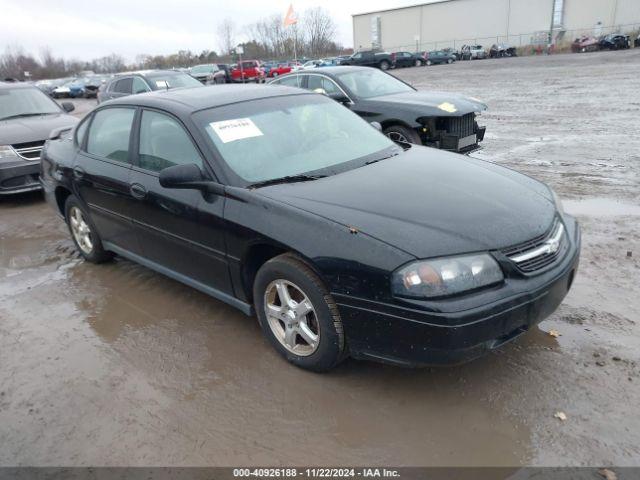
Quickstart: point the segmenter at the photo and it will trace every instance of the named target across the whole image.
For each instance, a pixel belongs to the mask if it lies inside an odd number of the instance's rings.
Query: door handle
[[[78,180],[83,178],[85,174],[85,170],[80,167],[77,166],[73,168],[73,175],[75,179],[79,179]]]
[[[140,200],[144,199],[146,197],[147,191],[143,185],[136,183],[130,185],[130,192],[133,197]]]

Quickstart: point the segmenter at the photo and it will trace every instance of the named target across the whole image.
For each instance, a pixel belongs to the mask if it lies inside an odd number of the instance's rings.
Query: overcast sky
[[[113,53],[121,54],[129,61],[134,60],[136,54],[166,54],[188,49],[198,53],[205,49],[219,50],[216,33],[216,24],[227,16],[236,22],[242,40],[242,26],[276,13],[284,16],[291,1],[229,0],[52,0],[0,0],[0,49],[10,46],[21,46],[36,56],[44,46],[50,47],[54,55],[88,60]],[[415,4],[415,0],[298,0],[293,2],[294,11],[299,14],[309,7],[322,6],[329,11],[338,27],[338,39],[345,46],[353,46],[351,14],[373,10]]]

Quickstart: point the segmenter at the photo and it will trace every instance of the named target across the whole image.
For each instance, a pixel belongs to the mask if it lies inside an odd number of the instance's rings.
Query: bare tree
[[[336,25],[327,10],[321,7],[317,7],[305,10],[303,17],[303,28],[306,32],[309,52],[311,56],[317,56],[325,54],[331,50],[337,30]]]
[[[217,28],[218,42],[223,54],[230,54],[235,46],[236,26],[234,22],[230,18],[226,18],[226,19],[219,23]]]

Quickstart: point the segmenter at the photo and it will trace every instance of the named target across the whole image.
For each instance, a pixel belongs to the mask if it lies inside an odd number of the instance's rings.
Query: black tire
[[[388,70],[390,67],[391,66],[389,62],[385,60],[382,60],[379,65],[379,68],[384,71]]]
[[[414,66],[418,67],[422,65],[422,61],[418,59],[416,59],[414,65]]]
[[[393,125],[383,130],[383,133],[394,141],[394,135],[396,140],[403,141],[397,138],[398,135],[404,137],[409,143],[418,145],[422,145],[423,143],[420,138],[420,137],[416,131],[410,128],[400,125]]]
[[[265,335],[277,351],[292,364],[304,369],[317,372],[324,372],[333,368],[346,358],[348,354],[342,322],[336,304],[322,281],[308,265],[298,257],[292,254],[282,254],[268,261],[261,267],[256,276],[253,287],[254,304],[260,325]],[[314,352],[306,356],[297,355],[286,348],[275,335],[269,324],[265,311],[265,295],[270,284],[277,280],[285,280],[294,284],[302,290],[312,304],[315,311],[314,315],[319,331],[319,342]]]
[[[104,250],[100,237],[90,216],[74,195],[70,195],[67,199],[65,205],[65,219],[72,239],[80,255],[87,261],[94,263],[102,263],[109,260],[113,257],[113,253]],[[88,253],[83,250],[76,239],[72,229],[71,220],[71,212],[72,208],[76,208],[80,210],[85,221],[90,229],[90,235],[93,246],[92,250]]]
[[[451,58],[449,58],[447,61],[448,64],[451,64],[455,61]]]
[[[430,60],[427,60],[426,63],[427,66],[430,66],[434,63]]]

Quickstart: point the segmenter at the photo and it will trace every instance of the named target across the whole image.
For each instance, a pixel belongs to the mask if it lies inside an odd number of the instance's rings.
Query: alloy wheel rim
[[[264,297],[264,304],[265,314],[272,332],[276,338],[285,348],[289,352],[299,356],[309,356],[317,350],[320,338],[319,322],[313,305],[305,293],[295,284],[287,280],[279,279],[273,281],[267,286]]]
[[[395,142],[397,142],[410,143],[404,135],[398,132],[389,132],[387,135],[388,138]]]
[[[91,230],[84,218],[82,212],[79,208],[74,206],[70,210],[70,224],[73,236],[78,246],[82,252],[88,255],[92,253],[93,249],[93,241],[91,237]]]

